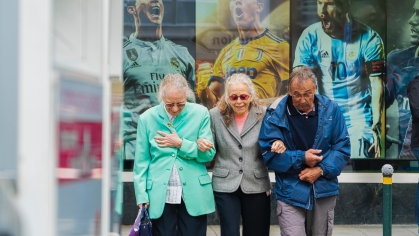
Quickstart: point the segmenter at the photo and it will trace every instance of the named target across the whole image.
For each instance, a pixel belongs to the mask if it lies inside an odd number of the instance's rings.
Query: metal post
[[[383,236],[391,236],[392,234],[392,180],[393,168],[390,164],[386,164],[382,167],[383,181]]]

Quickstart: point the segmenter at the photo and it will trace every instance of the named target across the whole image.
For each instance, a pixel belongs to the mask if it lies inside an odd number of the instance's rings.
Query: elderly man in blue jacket
[[[350,158],[350,141],[344,119],[340,109],[336,103],[324,96],[316,94],[317,88],[317,80],[310,67],[301,67],[290,74],[288,93],[285,97],[280,98],[269,107],[263,121],[259,139],[259,143],[266,166],[276,172],[276,182],[274,190],[277,201],[277,213],[282,236],[287,235],[332,235],[334,216],[334,210],[338,193],[338,176]]]

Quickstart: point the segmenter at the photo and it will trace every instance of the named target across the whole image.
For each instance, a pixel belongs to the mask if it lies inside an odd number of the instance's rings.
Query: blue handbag
[[[136,219],[130,231],[128,236],[152,236],[152,224],[148,214],[148,212],[144,204],[141,209],[139,211]]]

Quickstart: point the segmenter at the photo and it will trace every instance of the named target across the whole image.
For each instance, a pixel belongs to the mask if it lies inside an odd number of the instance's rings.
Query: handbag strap
[[[148,210],[144,207],[146,206],[143,206],[141,212],[140,222],[142,222],[144,218],[148,221],[146,222],[151,222],[150,218],[149,217]]]
[[[141,219],[142,209],[139,209],[136,219],[133,225],[133,229],[134,227],[138,232],[139,227],[141,223]],[[143,206],[142,208],[144,208]]]

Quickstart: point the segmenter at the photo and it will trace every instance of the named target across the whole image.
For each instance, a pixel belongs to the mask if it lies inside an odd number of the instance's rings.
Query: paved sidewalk
[[[383,236],[382,225],[334,225],[333,235],[338,236]],[[418,235],[418,226],[414,225],[392,225],[392,236],[409,236]],[[207,232],[207,236],[220,236],[220,229],[219,225],[208,225]],[[270,231],[270,236],[280,236],[280,230],[278,225],[272,225]],[[122,228],[122,236],[127,236],[131,227],[131,226],[124,225]]]

